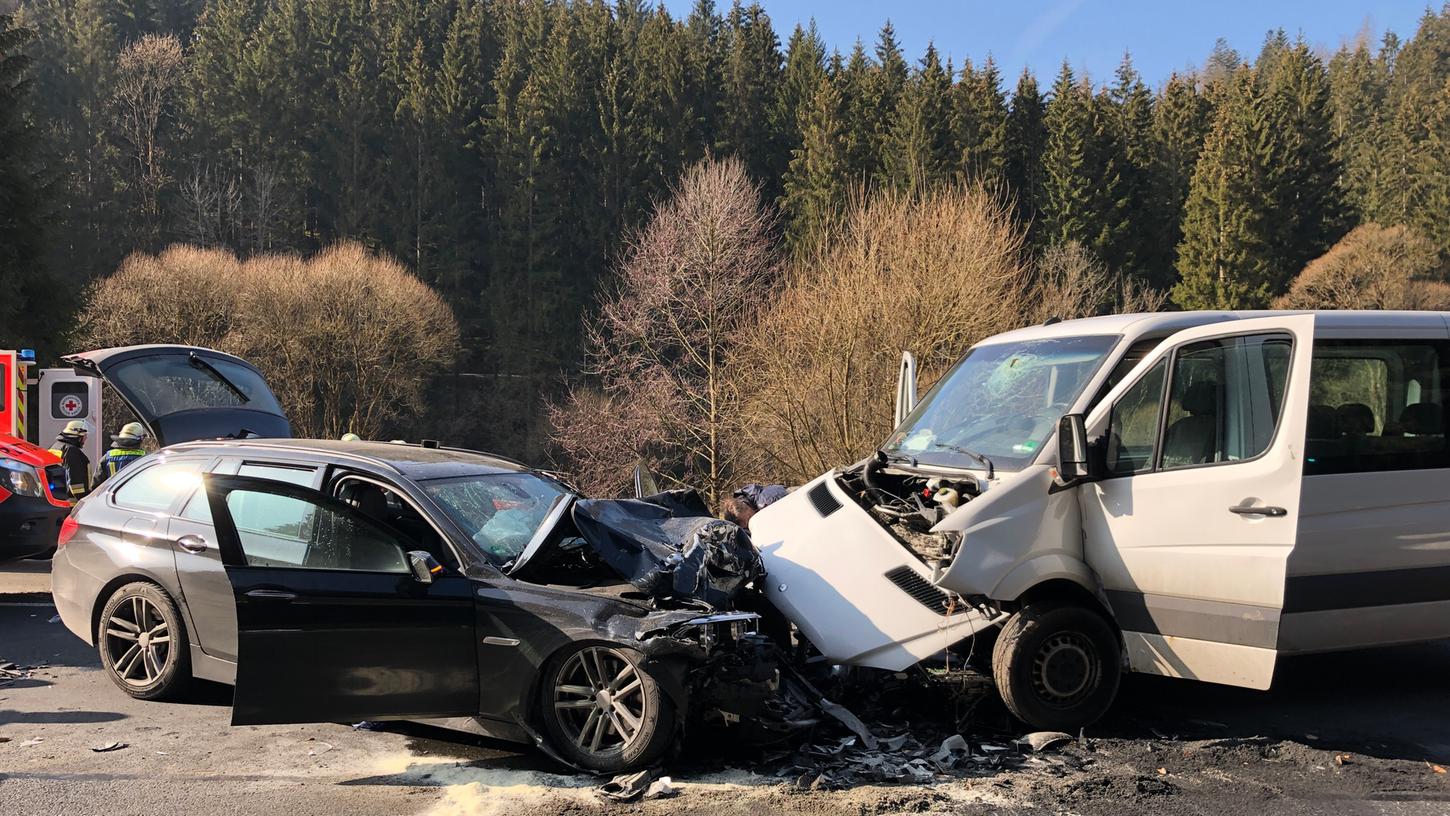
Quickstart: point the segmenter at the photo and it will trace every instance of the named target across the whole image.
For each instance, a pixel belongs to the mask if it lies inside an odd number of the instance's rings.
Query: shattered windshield
[[[962,468],[983,469],[975,454],[988,458],[998,470],[1020,470],[1032,459],[1119,338],[1115,336],[1077,336],[975,346],[931,390],[882,449],[887,453],[908,456],[920,463]]]
[[[122,390],[136,401],[138,410],[151,417],[165,416],[185,410],[232,407],[243,407],[280,415],[282,410],[261,376],[251,368],[223,359],[190,358],[184,354],[161,354],[118,363],[108,374]]]
[[[421,481],[422,488],[475,543],[494,564],[501,567],[516,561],[528,546],[553,509],[570,495],[559,484],[531,473],[497,473]]]

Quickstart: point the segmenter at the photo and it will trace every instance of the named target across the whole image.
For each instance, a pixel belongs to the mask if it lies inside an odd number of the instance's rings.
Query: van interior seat
[[[1368,405],[1361,403],[1344,403],[1335,410],[1340,432],[1345,435],[1368,435],[1374,432],[1376,423],[1375,414]]]
[[[1309,407],[1307,418],[1307,437],[1311,439],[1337,439],[1340,435],[1337,414],[1332,406],[1321,404],[1316,404]]]
[[[1405,435],[1423,436],[1428,435],[1440,435],[1444,433],[1443,407],[1437,403],[1423,402],[1406,406],[1399,417],[1398,430]]]
[[[1163,462],[1172,465],[1197,464],[1216,461],[1218,426],[1217,418],[1218,388],[1215,382],[1201,381],[1190,385],[1182,397],[1181,406],[1188,415],[1180,418],[1171,424],[1165,432]]]

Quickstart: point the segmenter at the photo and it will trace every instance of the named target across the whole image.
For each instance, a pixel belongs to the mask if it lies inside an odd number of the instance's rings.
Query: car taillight
[[[73,516],[67,516],[62,523],[58,534],[57,543],[57,548],[65,546],[74,535],[78,532],[79,528],[78,523]]]

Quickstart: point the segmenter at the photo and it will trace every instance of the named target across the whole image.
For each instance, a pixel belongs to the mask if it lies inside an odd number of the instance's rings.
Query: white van
[[[1000,622],[992,657],[994,680],[1010,710],[1033,727],[1071,729],[1100,717],[1116,694],[1120,669],[1262,689],[1269,687],[1278,655],[1450,638],[1450,453],[1445,433],[1450,354],[1450,314],[1423,312],[1191,312],[1100,317],[1026,328],[992,337],[977,345],[914,406],[875,455],[847,469],[827,473],[756,515],[749,525],[769,571],[768,596],[830,661],[899,671]]]

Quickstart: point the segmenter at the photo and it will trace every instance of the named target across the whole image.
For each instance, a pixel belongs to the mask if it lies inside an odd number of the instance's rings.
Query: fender
[[[1096,598],[1109,615],[1113,614],[1099,579],[1095,572],[1082,560],[1063,553],[1047,553],[1018,564],[993,590],[991,597],[1006,600],[1017,600],[1033,588],[1050,581],[1058,580],[1070,582]]]

